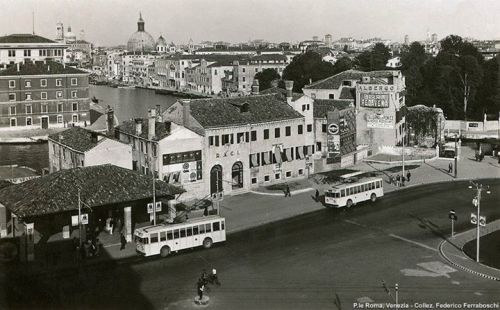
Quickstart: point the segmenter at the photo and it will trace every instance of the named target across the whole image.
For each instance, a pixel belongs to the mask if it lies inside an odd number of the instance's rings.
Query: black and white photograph
[[[487,0],[0,0],[0,309],[55,310],[179,310],[202,309],[227,310],[500,309],[500,0]]]

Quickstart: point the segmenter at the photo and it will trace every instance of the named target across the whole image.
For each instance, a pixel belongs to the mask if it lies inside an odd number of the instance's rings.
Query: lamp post
[[[457,140],[458,136],[456,134],[455,136],[455,145],[454,168],[454,176],[455,180],[457,177],[457,173],[458,167],[457,168],[458,158],[458,153]]]
[[[476,183],[472,181],[470,181],[471,185],[469,185],[470,190],[471,188],[472,190],[474,185],[476,192],[477,190],[477,195],[473,202],[477,207],[476,229],[476,262],[479,262],[480,240],[480,228],[481,224],[480,215],[480,204],[482,191],[484,191],[488,194],[490,194],[489,187],[490,186],[483,186],[483,184]]]
[[[406,116],[404,116],[403,129],[402,146],[402,175],[404,178],[405,174],[405,148],[406,130]]]

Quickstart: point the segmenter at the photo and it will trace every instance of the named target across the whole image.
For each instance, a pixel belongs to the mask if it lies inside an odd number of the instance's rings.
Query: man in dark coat
[[[122,231],[120,238],[121,245],[120,250],[126,249],[125,248],[127,241]]]

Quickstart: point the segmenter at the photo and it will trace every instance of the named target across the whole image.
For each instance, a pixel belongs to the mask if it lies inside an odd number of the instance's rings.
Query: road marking
[[[357,302],[360,303],[370,303],[374,302],[374,300],[368,297],[364,296],[364,297],[357,298]]]
[[[460,282],[458,281],[451,281],[452,284],[456,285],[460,285]]]
[[[416,265],[422,269],[402,269],[401,271],[405,276],[428,277],[439,277],[443,276],[449,278],[450,278],[449,273],[456,272],[456,270],[443,263],[439,261],[434,261],[430,262],[420,263]]]
[[[421,243],[409,239],[403,238],[405,237],[398,236],[394,234],[389,234],[389,236],[412,244],[417,245],[423,248],[434,251],[434,252],[438,252],[438,250],[436,249]]]
[[[364,228],[368,228],[368,226],[364,225],[354,221],[350,220],[345,220],[343,221],[357,226],[359,226]]]

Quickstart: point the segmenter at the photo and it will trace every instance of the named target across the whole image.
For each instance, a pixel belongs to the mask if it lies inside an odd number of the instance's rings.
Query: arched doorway
[[[232,189],[236,189],[243,188],[243,165],[241,161],[237,161],[239,162],[234,163],[232,167]]]
[[[211,170],[210,174],[211,194],[224,191],[223,190],[223,186],[222,177],[223,176],[222,171],[222,166],[220,165],[215,165]]]

